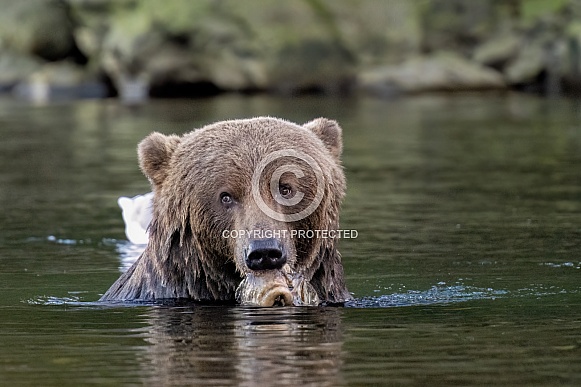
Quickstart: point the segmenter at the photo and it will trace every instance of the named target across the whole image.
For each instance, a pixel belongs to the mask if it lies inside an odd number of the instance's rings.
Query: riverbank
[[[189,97],[214,95],[223,92],[299,94],[305,93],[346,94],[358,92],[383,97],[439,91],[510,89],[553,95],[581,94],[581,2],[574,0],[537,1],[451,0],[332,1],[312,0],[288,2],[263,1],[167,0],[163,6],[152,0],[23,0],[18,2],[0,0],[0,93],[35,100],[118,97],[128,102],[140,101],[149,97]]]

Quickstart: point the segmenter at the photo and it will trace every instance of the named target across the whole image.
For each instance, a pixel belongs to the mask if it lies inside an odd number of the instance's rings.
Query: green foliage
[[[522,0],[520,6],[521,10],[521,14],[523,21],[529,23],[544,15],[558,12],[571,2],[570,0]]]

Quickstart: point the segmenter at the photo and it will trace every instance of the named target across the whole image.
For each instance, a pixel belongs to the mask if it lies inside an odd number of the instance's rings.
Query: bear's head
[[[127,275],[124,284],[119,284],[106,299],[116,298],[135,299],[186,298],[200,300],[237,300],[243,303],[260,305],[338,303],[350,298],[344,283],[340,255],[337,249],[340,204],[345,192],[345,177],[341,166],[342,138],[341,127],[334,121],[320,118],[301,126],[281,119],[263,118],[219,122],[180,136],[152,133],[138,145],[140,167],[150,181],[154,191],[153,216],[149,231],[150,239],[146,250]]]

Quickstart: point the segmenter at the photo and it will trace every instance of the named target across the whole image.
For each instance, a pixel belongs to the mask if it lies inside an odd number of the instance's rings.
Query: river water
[[[316,98],[274,98],[270,96],[222,96],[214,99],[153,101],[140,107],[121,106],[115,101],[85,101],[36,106],[0,99],[0,385],[74,386],[95,384],[152,385],[533,385],[581,385],[581,102],[514,94],[490,95],[425,96],[397,100]],[[148,183],[137,168],[135,145],[150,132],[181,133],[210,122],[262,115],[278,116],[300,123],[322,115],[339,121],[344,131],[344,164],[349,186],[342,211],[342,228],[358,230],[358,238],[341,240],[347,285],[357,299],[343,308],[253,308],[226,306],[148,305],[110,307],[94,303],[137,252],[126,240],[116,197],[148,192]]]

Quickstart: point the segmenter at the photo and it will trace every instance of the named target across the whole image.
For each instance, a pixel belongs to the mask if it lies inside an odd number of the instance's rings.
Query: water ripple
[[[456,286],[436,286],[424,291],[419,291],[411,290],[407,292],[371,297],[365,297],[353,300],[346,304],[347,307],[365,308],[382,308],[421,305],[430,305],[455,303],[473,300],[486,299],[494,299],[507,296],[509,292],[505,290],[497,290],[489,288],[480,288],[469,286],[458,285]]]

